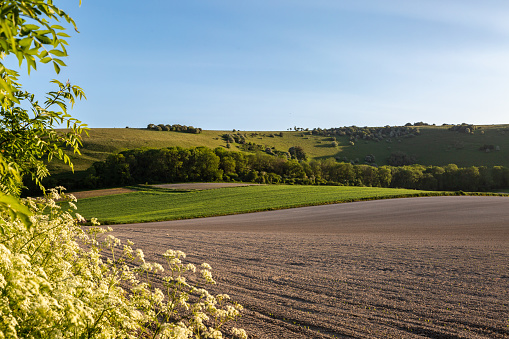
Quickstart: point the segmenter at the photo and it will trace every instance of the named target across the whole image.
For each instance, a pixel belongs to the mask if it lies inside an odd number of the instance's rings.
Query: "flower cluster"
[[[129,241],[125,244],[108,233],[112,229],[103,229],[98,224],[85,230],[76,224],[82,217],[75,213],[74,196],[62,194],[60,190],[50,190],[46,198],[28,199],[24,202],[33,212],[30,226],[7,215],[0,215],[0,338],[168,338],[223,338],[222,325],[238,317],[242,307],[229,301],[229,296],[222,294],[214,296],[203,287],[214,283],[209,264],[203,264],[200,268],[181,262],[185,257],[184,252],[169,250],[165,252],[166,266],[146,261],[142,251],[132,248],[133,243]],[[246,331],[233,327],[228,334],[234,338],[247,338]],[[153,281],[157,277],[162,283],[156,286]],[[70,206],[67,210],[62,209],[63,205]]]

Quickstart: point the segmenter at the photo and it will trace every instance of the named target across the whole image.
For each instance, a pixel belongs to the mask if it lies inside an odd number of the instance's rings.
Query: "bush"
[[[485,144],[479,148],[480,151],[487,152],[491,151],[495,149],[495,147],[496,146],[492,145]]]
[[[219,337],[221,324],[239,316],[242,306],[229,302],[227,295],[212,295],[201,286],[214,284],[209,264],[202,264],[200,268],[181,262],[185,257],[184,252],[169,250],[164,253],[168,275],[162,277],[164,292],[153,285],[154,277],[166,271],[161,264],[146,262],[142,250],[133,250],[131,241],[121,247],[121,241],[110,235],[104,235],[109,231],[95,226],[84,231],[76,222],[83,219],[75,211],[74,198],[67,196],[69,209],[64,211],[54,201],[65,197],[55,190],[50,190],[50,198],[29,199],[25,201],[33,213],[31,217],[32,226],[28,227],[19,220],[4,214],[0,215],[0,221],[3,232],[0,236],[0,294],[2,298],[0,305],[0,338],[136,338],[143,337],[162,338]],[[244,330],[232,329],[232,336],[246,338]],[[185,279],[190,276],[196,276],[197,285],[190,284]]]
[[[375,155],[371,154],[367,155],[366,155],[364,159],[365,162],[371,164],[371,163],[375,163],[376,161]]]
[[[292,159],[303,160],[305,161],[307,159],[307,155],[306,154],[301,146],[294,146],[289,149],[289,153],[290,153]]]
[[[399,152],[392,152],[388,160],[388,164],[392,166],[403,166],[410,165],[414,164],[416,160],[414,156],[410,156],[407,154],[403,152],[397,151]]]
[[[162,131],[173,131],[178,132],[191,133],[198,134],[202,132],[202,128],[196,128],[192,126],[189,126],[177,124],[172,125],[166,124],[160,124],[156,125],[152,124],[147,125],[147,129],[151,130]]]

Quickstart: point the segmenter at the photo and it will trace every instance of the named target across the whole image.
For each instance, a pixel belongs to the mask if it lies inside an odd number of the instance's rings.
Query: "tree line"
[[[309,161],[273,156],[260,152],[249,154],[229,151],[223,148],[210,149],[205,147],[186,148],[176,147],[170,147],[159,149],[137,149],[124,151],[110,156],[104,161],[94,163],[85,176],[76,186],[83,188],[98,188],[147,183],[194,182],[217,181],[239,181],[272,184],[282,183],[287,184],[342,185],[419,189],[423,190],[474,191],[487,191],[509,187],[509,169],[501,166],[486,167],[482,166],[475,166],[460,168],[456,165],[436,166],[411,165],[403,166],[376,166],[338,162],[333,158]]]
[[[159,125],[152,124],[148,124],[146,128],[150,130],[161,131],[170,131],[188,133],[198,134],[202,132],[202,128],[196,128],[192,126],[188,126],[184,125],[176,124],[171,125],[167,124],[157,124]]]

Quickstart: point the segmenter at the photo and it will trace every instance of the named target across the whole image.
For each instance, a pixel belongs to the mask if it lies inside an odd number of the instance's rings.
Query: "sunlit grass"
[[[415,156],[419,164],[442,166],[453,163],[460,167],[477,166],[509,166],[509,125],[494,125],[484,126],[473,134],[458,133],[449,131],[447,126],[429,126],[419,127],[422,135],[411,138],[394,138],[389,142],[385,141],[379,142],[359,140],[352,147],[347,136],[337,137],[339,147],[330,147],[331,142],[329,137],[309,135],[305,132],[283,131],[283,137],[276,136],[271,137],[275,132],[264,131],[260,132],[241,131],[240,133],[248,135],[246,141],[286,152],[290,147],[298,145],[302,147],[310,159],[334,157],[341,159],[346,156],[347,161],[358,159],[360,163],[364,163],[364,157],[369,154],[375,155],[377,164],[384,165],[392,152],[399,151]],[[176,146],[185,148],[204,146],[209,148],[226,147],[226,143],[220,136],[225,133],[234,133],[230,131],[221,131],[205,130],[200,134],[158,131],[153,131],[141,128],[99,128],[89,130],[90,137],[84,136],[83,141],[82,156],[70,154],[77,172],[82,171],[90,167],[93,162],[104,160],[109,154],[132,148],[158,148]],[[50,167],[53,174],[69,171],[68,167],[55,161]],[[500,145],[500,151],[487,153],[478,150],[484,144]],[[237,144],[233,144],[231,150],[240,151]]]
[[[124,194],[83,199],[78,202],[79,211],[87,219],[95,217],[104,222],[113,223],[129,223],[194,218],[290,208],[296,207],[365,200],[426,195],[439,195],[444,193],[413,190],[342,186],[311,186],[270,185],[264,186],[237,187],[198,191],[179,191],[175,190],[143,188],[136,192]]]

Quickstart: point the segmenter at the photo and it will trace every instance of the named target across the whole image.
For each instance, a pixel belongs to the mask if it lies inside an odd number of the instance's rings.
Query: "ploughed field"
[[[169,248],[187,252],[187,261],[197,264],[204,262],[211,264],[217,284],[209,289],[216,293],[226,293],[246,307],[236,326],[246,328],[251,338],[509,338],[509,197],[448,196],[395,199],[319,206],[209,218],[114,226],[114,234],[123,240],[131,238],[137,248],[142,248],[147,259],[164,263],[162,253]]]

